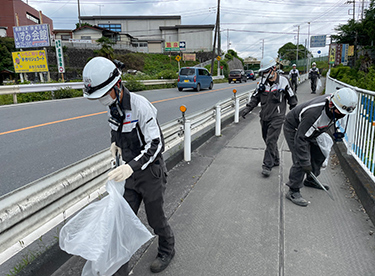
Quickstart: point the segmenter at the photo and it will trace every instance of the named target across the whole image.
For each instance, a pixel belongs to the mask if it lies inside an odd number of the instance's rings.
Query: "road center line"
[[[17,132],[36,128],[40,127],[59,123],[78,119],[94,116],[104,114],[108,112],[106,111],[102,111],[104,112],[101,112],[90,114],[74,117],[56,121],[40,124],[23,128],[8,131],[0,133],[0,136],[3,135]],[[194,93],[177,97],[164,99],[151,102],[152,104],[169,101],[183,98],[188,97],[200,95],[214,92],[222,90],[229,89],[227,88],[228,87],[224,88],[212,90],[196,93]]]

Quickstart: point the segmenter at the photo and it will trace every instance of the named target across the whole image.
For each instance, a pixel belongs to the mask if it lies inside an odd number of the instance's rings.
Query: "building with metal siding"
[[[52,34],[53,26],[53,20],[46,16],[40,11],[38,11],[30,6],[24,2],[20,0],[7,0],[1,1],[0,18],[0,26],[7,27],[6,36],[14,38],[13,31],[13,27],[18,25],[20,26],[35,25],[43,23],[44,24],[49,24],[50,29],[50,33]]]
[[[161,53],[165,51],[165,42],[185,41],[186,45],[185,52],[208,51],[212,51],[214,25],[181,25],[181,16],[81,16],[80,18],[82,23],[86,23],[108,29],[114,31],[119,32],[121,37],[126,34],[131,36],[132,47],[142,52],[157,53]],[[120,40],[118,43],[122,43]]]

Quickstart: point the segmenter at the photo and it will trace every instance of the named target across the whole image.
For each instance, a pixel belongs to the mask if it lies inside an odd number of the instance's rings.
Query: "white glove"
[[[113,158],[116,158],[117,151],[119,154],[119,155],[123,155],[122,154],[121,148],[116,145],[115,142],[113,142],[110,147],[110,151],[112,155]]]
[[[113,180],[116,182],[120,182],[125,180],[130,177],[133,173],[133,170],[128,164],[124,164],[116,168],[108,173],[108,180]]]

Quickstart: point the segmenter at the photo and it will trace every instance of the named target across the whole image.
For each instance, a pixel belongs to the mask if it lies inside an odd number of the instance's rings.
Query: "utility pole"
[[[298,26],[297,39],[297,44],[296,59],[296,64],[298,61],[298,54],[299,40],[299,35],[300,27],[298,24],[297,28]]]
[[[306,73],[308,73],[308,65],[307,50],[307,41],[305,38],[305,53],[306,67]]]
[[[264,39],[262,39],[262,60],[264,57]]]
[[[227,29],[227,53],[229,50],[230,46],[229,33],[229,29]]]
[[[355,33],[354,50],[354,66],[356,62],[357,50],[357,41],[358,33],[356,29]],[[348,1],[345,3],[349,4],[353,3],[353,23],[355,23],[355,0],[350,0],[352,1]]]
[[[221,41],[220,24],[220,0],[218,0],[218,22],[217,26],[218,32],[217,30],[218,34],[218,56],[221,56]],[[218,67],[217,70],[217,74],[219,77],[220,73],[220,60],[218,60],[217,67]]]
[[[309,49],[310,47],[310,22],[308,22],[308,38],[307,42],[308,52],[308,56],[310,53]],[[308,62],[307,63],[307,71],[308,71],[310,63],[310,59],[307,55],[306,57]]]
[[[210,73],[213,74],[214,61],[215,57],[216,44],[216,40],[218,28],[219,18],[219,7],[217,10],[217,14],[215,30],[214,39],[213,50],[212,54],[211,67]],[[220,4],[220,0],[218,0],[218,8]]]
[[[361,20],[363,20],[364,12],[364,0],[362,0],[362,7],[361,16]]]
[[[77,0],[78,2],[78,15],[79,23],[79,27],[81,27],[81,23],[80,12],[80,5],[79,0]]]

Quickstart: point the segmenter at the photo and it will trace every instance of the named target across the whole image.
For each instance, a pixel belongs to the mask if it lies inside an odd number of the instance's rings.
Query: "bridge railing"
[[[326,93],[333,93],[338,88],[349,87],[358,93],[358,105],[354,112],[344,118],[339,120],[338,125],[342,132],[346,131],[344,142],[347,149],[347,153],[352,155],[372,179],[375,182],[375,148],[374,144],[375,140],[375,108],[374,101],[375,91],[367,90],[352,86],[334,79],[330,77],[328,71],[326,82]]]

